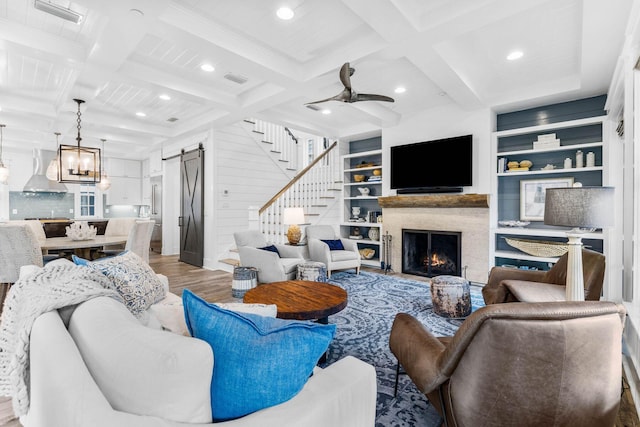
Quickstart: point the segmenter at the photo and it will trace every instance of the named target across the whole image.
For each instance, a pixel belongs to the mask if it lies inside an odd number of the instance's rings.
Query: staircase
[[[298,152],[298,140],[288,128],[283,126],[252,118],[244,120],[245,127],[254,137],[267,156],[273,159],[275,164],[290,177],[298,170],[299,157]]]
[[[338,158],[337,141],[336,141],[310,164],[301,171],[283,188],[258,210],[258,229],[266,236],[267,240],[276,243],[284,243],[288,226],[282,223],[284,209],[288,207],[302,207],[305,213],[306,225],[319,222],[324,214],[337,202],[341,186]]]
[[[297,138],[288,128],[252,118],[244,120],[243,126],[265,153],[291,180],[262,206],[249,207],[249,228],[262,230],[268,242],[285,243],[288,225],[282,223],[284,209],[288,207],[303,207],[305,214],[306,224],[299,224],[303,229],[305,225],[321,222],[325,217],[332,223],[338,219],[330,216],[336,214],[335,208],[342,190],[340,162],[336,141],[310,164],[298,172],[299,159]],[[234,266],[240,265],[237,250],[233,244],[219,259],[219,267],[231,272]]]

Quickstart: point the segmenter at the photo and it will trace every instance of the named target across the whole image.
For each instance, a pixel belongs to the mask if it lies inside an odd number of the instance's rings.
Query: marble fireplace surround
[[[489,195],[485,194],[441,194],[436,195],[402,196],[379,197],[378,201],[382,209],[384,235],[388,232],[392,236],[391,251],[391,269],[400,273],[402,268],[402,229],[411,229],[461,232],[461,258],[463,271],[466,266],[466,278],[473,282],[486,283],[490,266],[489,259]],[[421,280],[425,279],[416,275]]]

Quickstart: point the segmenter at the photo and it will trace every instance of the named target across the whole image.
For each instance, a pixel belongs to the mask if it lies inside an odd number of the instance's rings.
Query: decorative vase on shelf
[[[352,212],[352,215],[354,219],[358,219],[362,208],[355,206],[351,208]]]
[[[373,227],[369,229],[368,234],[369,239],[373,240],[374,241],[378,241],[380,236],[379,233],[379,229],[375,227]]]
[[[370,189],[367,187],[359,187],[357,188],[361,195],[362,196],[368,196],[370,193]]]
[[[584,166],[583,159],[583,152],[580,150],[579,149],[576,153],[576,168],[581,168]]]

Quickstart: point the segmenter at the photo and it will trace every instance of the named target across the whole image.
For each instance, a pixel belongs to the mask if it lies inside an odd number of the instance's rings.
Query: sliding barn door
[[[203,201],[204,157],[204,151],[201,146],[199,149],[188,152],[183,152],[181,156],[181,215],[179,219],[180,231],[180,261],[199,267],[203,266],[204,244],[204,205]]]

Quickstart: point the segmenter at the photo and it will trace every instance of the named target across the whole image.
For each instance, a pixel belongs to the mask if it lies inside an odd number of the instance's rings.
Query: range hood
[[[38,149],[37,148],[33,150],[33,168],[34,172],[31,178],[27,182],[23,188],[23,192],[38,193],[66,193],[68,190],[64,184],[49,180],[46,176],[46,169],[52,159],[56,158],[56,152]]]

